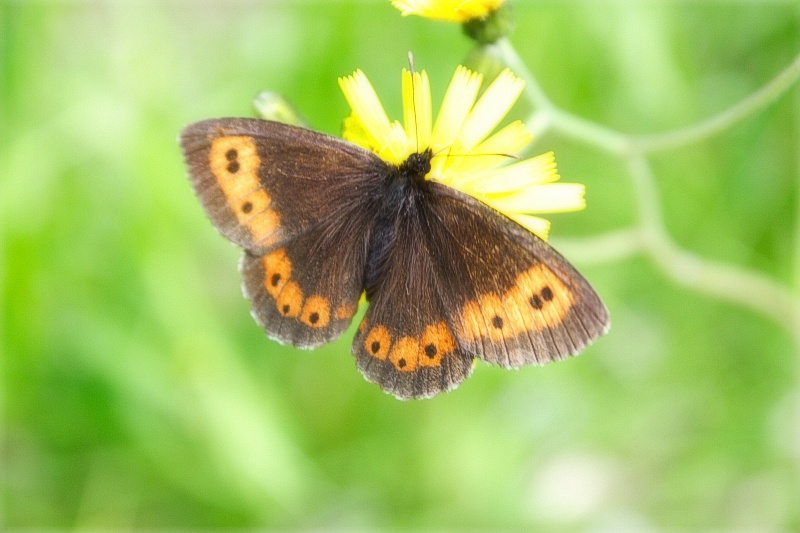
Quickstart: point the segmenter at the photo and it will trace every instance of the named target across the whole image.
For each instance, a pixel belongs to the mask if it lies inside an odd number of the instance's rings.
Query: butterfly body
[[[369,244],[364,279],[364,287],[368,302],[372,299],[381,282],[386,276],[385,271],[392,262],[392,253],[395,247],[410,244],[397,241],[401,231],[401,226],[418,223],[420,211],[425,204],[430,182],[425,180],[425,176],[430,170],[431,151],[413,154],[400,167],[379,160],[385,167],[384,173],[385,178],[376,196],[375,204],[378,205],[378,215],[370,230]]]
[[[429,149],[413,155],[396,167],[372,153],[339,139],[305,129],[256,119],[216,119],[193,124],[184,130],[181,140],[194,189],[213,223],[224,236],[245,249],[241,265],[244,291],[251,303],[254,317],[272,338],[303,348],[317,347],[337,337],[350,325],[363,291],[370,303],[352,344],[358,367],[365,377],[399,398],[423,398],[454,388],[472,372],[474,357],[509,368],[558,359],[577,352],[608,329],[608,311],[586,280],[553,249],[529,231],[470,196],[426,178],[433,155]]]

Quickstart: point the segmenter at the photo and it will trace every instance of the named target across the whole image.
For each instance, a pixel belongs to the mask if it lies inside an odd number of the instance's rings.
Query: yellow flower
[[[550,222],[531,214],[579,210],[585,207],[583,184],[555,183],[559,178],[552,152],[525,160],[509,162],[517,152],[531,142],[532,136],[520,120],[512,122],[490,136],[521,94],[524,83],[506,68],[478,98],[483,76],[460,65],[456,71],[445,94],[437,119],[433,123],[430,85],[426,72],[410,72],[404,69],[402,75],[404,122],[390,122],[376,93],[361,70],[338,80],[352,112],[344,124],[344,138],[373,152],[389,163],[399,165],[411,155],[430,149],[432,153],[431,169],[425,178],[450,186],[474,197],[506,215],[543,238],[547,237]]]
[[[475,19],[480,19],[484,18],[504,4],[506,0],[392,0],[392,4],[405,16],[414,14],[428,18],[460,23]]]

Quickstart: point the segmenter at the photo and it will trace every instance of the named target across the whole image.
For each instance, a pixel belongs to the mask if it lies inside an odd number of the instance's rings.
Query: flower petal
[[[514,193],[503,195],[487,195],[488,201],[499,210],[507,212],[532,213],[530,212],[548,213],[579,210],[585,208],[585,200],[584,196],[585,188],[583,184],[563,183],[552,183],[543,185],[534,185]]]
[[[446,92],[434,127],[432,139],[432,146],[435,152],[447,146],[451,146],[461,130],[468,115],[474,104],[483,81],[483,76],[460,65],[456,70]]]
[[[405,133],[414,148],[413,152],[421,152],[430,147],[432,114],[431,94],[429,80],[426,72],[419,73],[415,72],[413,74],[404,69],[402,79],[403,104],[405,123]]]
[[[338,80],[345,97],[353,112],[359,119],[368,133],[379,142],[384,142],[390,135],[390,122],[374,89],[362,71],[357,69],[351,76],[343,77]]]
[[[346,99],[352,110],[352,114],[358,118],[364,129],[375,141],[381,149],[378,155],[394,162],[401,162],[408,154],[406,148],[408,144],[408,139],[400,123],[390,123],[381,103],[371,84],[361,70],[357,70],[350,76],[339,78],[339,83]]]
[[[517,159],[514,155],[532,140],[532,136],[520,121],[515,121],[507,126],[473,149],[470,154],[465,154],[464,157],[454,158],[448,165],[448,170],[454,172],[464,172],[469,171],[472,175],[472,179],[479,179],[486,178],[485,172]]]
[[[509,124],[497,132],[474,148],[474,153],[504,155],[510,155],[515,154],[525,147],[533,140],[533,136],[524,124],[519,119]]]
[[[401,11],[402,16],[419,15],[428,18],[460,23],[476,18],[483,18],[503,4],[506,0],[393,0],[392,4]]]
[[[368,131],[357,115],[351,114],[344,120],[342,137],[346,140],[376,153],[381,149],[380,145],[372,135]]]
[[[553,152],[549,152],[487,173],[482,179],[481,190],[488,194],[500,194],[523,190],[534,185],[541,185],[557,181],[559,177]]]
[[[547,220],[539,217],[518,213],[506,213],[507,216],[538,236],[543,240],[547,240],[551,223]]]
[[[508,112],[520,95],[524,87],[524,81],[513,75],[509,69],[504,69],[487,89],[475,105],[467,118],[461,131],[461,138],[465,148],[470,149],[484,139],[497,125]]]

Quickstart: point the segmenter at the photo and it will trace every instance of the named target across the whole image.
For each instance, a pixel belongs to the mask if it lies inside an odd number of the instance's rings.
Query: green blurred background
[[[482,364],[458,390],[429,401],[400,403],[360,377],[348,348],[352,333],[317,351],[299,352],[268,340],[250,317],[236,268],[239,251],[214,232],[190,190],[176,140],[183,125],[207,117],[252,115],[251,98],[263,88],[286,94],[317,129],[336,134],[348,110],[335,79],[361,67],[371,79],[392,117],[400,117],[399,74],[410,49],[431,78],[435,102],[439,102],[454,69],[473,48],[457,26],[399,16],[387,1],[366,2],[78,2],[0,2],[0,191],[3,248],[1,529],[451,529],[558,529],[568,531],[800,530],[800,354],[789,332],[752,310],[683,288],[668,280],[644,257],[611,262],[574,259],[611,307],[613,330],[577,359],[511,373]],[[631,134],[661,131],[697,122],[727,108],[762,86],[793,60],[800,48],[800,9],[795,2],[550,1],[515,3],[518,28],[511,41],[556,105]],[[679,244],[708,258],[764,273],[797,296],[800,286],[798,188],[800,173],[800,92],[795,88],[777,102],[713,139],[652,157],[668,229]],[[544,135],[534,150],[555,149],[563,178],[587,184],[588,210],[553,217],[552,240],[597,235],[637,223],[637,213],[627,169],[612,155],[556,135]]]

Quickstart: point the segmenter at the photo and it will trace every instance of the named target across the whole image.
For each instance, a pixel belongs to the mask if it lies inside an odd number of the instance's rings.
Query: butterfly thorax
[[[432,150],[429,148],[421,152],[411,154],[398,168],[399,179],[417,184],[424,182],[426,176],[431,169],[431,160],[433,156]]]
[[[419,202],[425,194],[426,187],[430,183],[425,179],[431,168],[432,152],[429,148],[421,152],[411,154],[406,160],[399,165],[393,165],[386,162],[387,167],[382,186],[377,197],[381,204],[376,227],[379,231],[381,226],[395,226],[409,216],[413,216]]]
[[[367,257],[368,264],[365,273],[365,289],[369,300],[377,289],[380,280],[386,280],[385,270],[392,261],[393,252],[398,240],[404,232],[402,227],[415,223],[414,219],[419,216],[419,209],[424,197],[427,182],[425,178],[431,168],[432,151],[428,149],[421,152],[411,154],[400,166],[389,165],[382,192],[379,196],[381,204],[369,238]]]
[[[385,225],[394,226],[413,214],[416,210],[419,202],[425,194],[426,187],[430,183],[425,179],[431,168],[432,150],[429,148],[421,152],[411,154],[404,162],[397,166],[389,164],[388,169],[380,196],[383,205],[382,206],[377,226]]]

